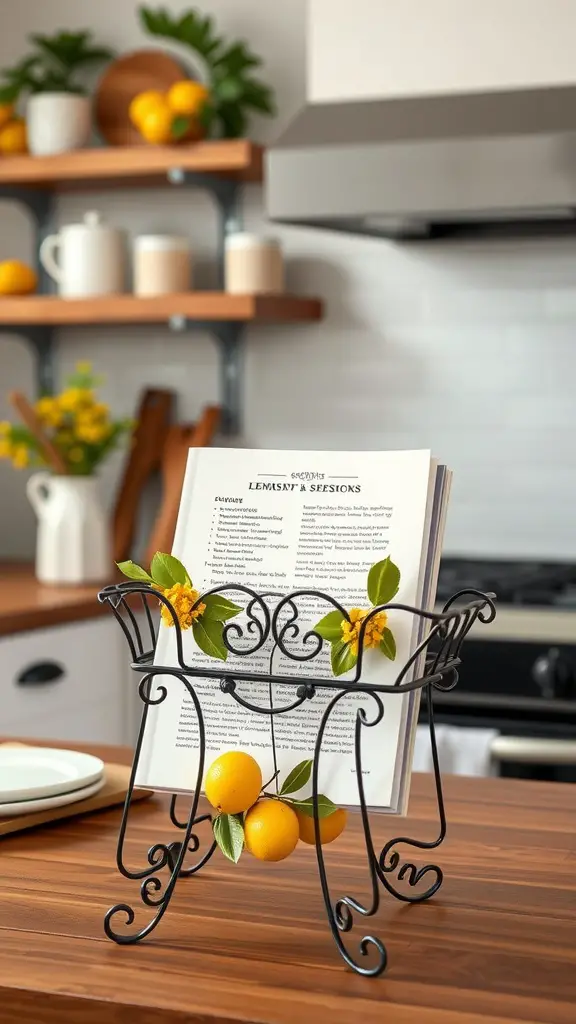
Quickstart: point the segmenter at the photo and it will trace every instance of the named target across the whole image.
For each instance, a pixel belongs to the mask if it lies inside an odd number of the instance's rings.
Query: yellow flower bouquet
[[[69,475],[86,476],[92,475],[102,461],[133,428],[133,420],[112,420],[108,404],[98,401],[96,390],[103,380],[93,374],[91,363],[78,363],[75,373],[67,377],[65,389],[58,395],[41,397],[35,404],[35,411],[45,434],[60,454]],[[26,426],[4,422],[0,424],[0,458],[10,459],[15,468],[39,467],[47,464],[41,445]]]

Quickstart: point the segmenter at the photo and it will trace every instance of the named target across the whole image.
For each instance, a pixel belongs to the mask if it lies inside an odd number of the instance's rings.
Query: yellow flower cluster
[[[29,450],[26,444],[19,442],[14,442],[11,438],[11,425],[7,422],[0,422],[0,459],[11,459],[14,467],[18,469],[26,468],[30,462],[30,455]]]
[[[41,398],[36,404],[36,411],[44,426],[57,429],[56,442],[60,447],[75,441],[93,445],[99,444],[109,437],[111,430],[109,415],[109,407],[104,403],[96,402],[93,390],[86,388],[71,387],[62,392],[59,396]]]
[[[193,606],[200,596],[198,591],[192,587],[185,584],[176,583],[171,588],[163,589],[163,593],[173,607],[182,630],[190,629],[194,620],[199,618],[205,611],[206,605],[201,603],[193,610]],[[173,626],[174,622],[170,611],[163,602],[161,608],[161,618],[166,625]]]
[[[370,609],[365,610],[354,608],[350,612],[350,621],[343,619],[341,624],[342,630],[342,640],[349,645],[353,654],[357,656],[358,650],[360,629],[363,621],[369,613]],[[364,648],[377,648],[382,640],[384,630],[387,625],[387,615],[385,611],[372,616],[367,624],[364,636]]]

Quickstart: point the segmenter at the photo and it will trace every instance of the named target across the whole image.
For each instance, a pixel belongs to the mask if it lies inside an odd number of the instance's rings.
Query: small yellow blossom
[[[92,363],[88,361],[81,361],[76,363],[76,371],[81,374],[88,375],[92,373]]]
[[[30,459],[28,448],[24,445],[17,445],[14,450],[12,456],[13,466],[18,469],[22,469],[28,466]]]
[[[351,652],[357,656],[358,650],[360,629],[363,621],[371,610],[354,608],[349,612],[350,621],[343,619],[341,624],[342,632],[342,640],[350,645]],[[377,648],[382,640],[384,630],[387,624],[387,612],[381,612],[372,616],[366,626],[364,637],[364,648]]]
[[[12,455],[12,444],[8,439],[4,439],[0,438],[0,458],[10,458]]]
[[[76,435],[79,441],[89,444],[98,444],[105,440],[109,432],[107,425],[96,422],[86,422],[77,427]]]
[[[74,413],[83,408],[93,404],[94,400],[93,392],[90,389],[73,387],[64,390],[58,398],[58,402],[61,410],[67,412]]]
[[[60,407],[57,399],[49,396],[45,396],[37,401],[35,408],[38,415],[43,424],[52,427],[57,427],[61,424],[63,417],[63,413]]]
[[[69,460],[74,463],[79,463],[83,461],[84,455],[84,451],[79,447],[77,446],[70,449],[68,456]]]
[[[185,584],[176,583],[171,588],[163,589],[163,593],[173,607],[182,630],[190,629],[193,622],[203,614],[206,608],[205,604],[201,603],[192,611],[194,605],[200,596],[198,591],[192,587]],[[172,615],[166,605],[162,602],[161,609],[161,618],[167,626],[174,626]]]
[[[11,424],[7,421],[0,421],[0,436],[5,436],[11,432]]]

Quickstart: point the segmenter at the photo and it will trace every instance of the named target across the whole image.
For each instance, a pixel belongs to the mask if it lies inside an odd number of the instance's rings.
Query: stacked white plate
[[[104,764],[99,758],[72,750],[5,745],[0,747],[0,818],[17,816],[67,805],[91,797],[105,785]]]

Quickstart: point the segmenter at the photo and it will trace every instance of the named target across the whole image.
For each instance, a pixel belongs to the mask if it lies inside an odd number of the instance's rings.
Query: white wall
[[[290,285],[296,290],[325,296],[328,316],[320,326],[251,328],[247,336],[245,440],[262,447],[384,448],[430,446],[456,470],[447,546],[453,551],[511,555],[576,557],[574,518],[576,487],[574,440],[576,433],[576,240],[498,244],[402,246],[296,229],[283,229],[282,234],[290,262]],[[91,359],[108,378],[104,394],[119,414],[131,413],[139,390],[149,384],[167,384],[178,390],[181,417],[194,418],[203,403],[217,397],[217,364],[210,339],[198,333],[176,338],[167,331],[147,328],[62,331],[59,352],[59,372],[67,371],[77,359]],[[210,5],[227,31],[245,34],[266,57],[268,75],[277,84],[285,115],[297,104],[303,80],[304,48],[304,0],[275,6],[275,20],[268,18],[269,0],[221,0]],[[181,228],[185,217],[200,260],[200,281],[209,280],[214,241],[214,217],[206,196],[165,192],[64,197],[58,213],[62,222],[76,219],[87,207],[98,205],[108,217],[134,231]],[[68,0],[21,0],[10,12],[18,31],[7,44],[4,24],[0,22],[0,59],[19,53],[24,31],[93,23],[101,37],[121,48],[142,43],[128,2],[101,0],[100,6]],[[24,477],[0,464],[0,555],[30,555],[34,523],[23,493]],[[32,387],[30,357],[15,339],[0,339],[0,379],[2,387]],[[23,218],[4,206],[0,215],[0,258],[27,253],[30,242]],[[247,226],[261,227],[261,190],[246,189]],[[109,495],[119,467],[117,459],[104,474]]]
[[[309,0],[309,37],[310,97],[317,102],[388,96],[397,97],[572,84],[576,76],[573,47],[576,30],[576,5],[573,0],[353,0]]]

